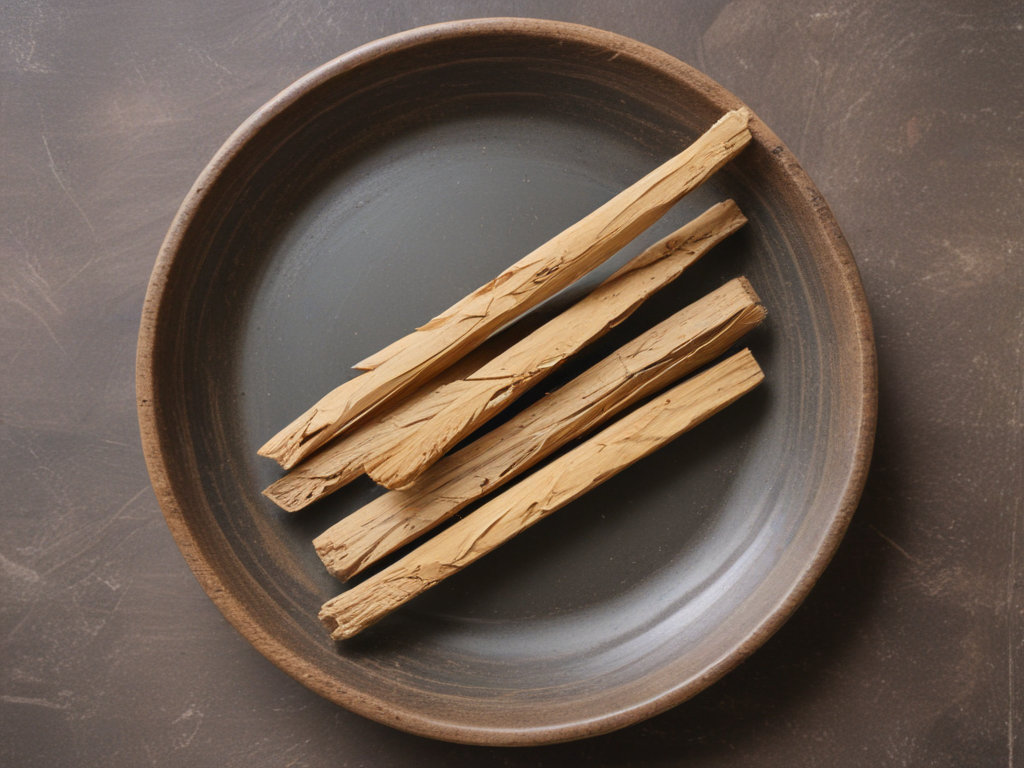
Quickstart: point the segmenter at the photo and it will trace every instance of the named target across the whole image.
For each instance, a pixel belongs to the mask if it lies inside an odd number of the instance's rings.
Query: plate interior
[[[316,618],[319,605],[345,588],[325,573],[310,539],[382,492],[365,478],[296,515],[279,510],[259,492],[283,473],[255,452],[263,442],[327,391],[357,374],[349,366],[426,321],[686,146],[721,113],[709,99],[630,56],[599,58],[588,44],[523,46],[521,39],[463,40],[390,54],[321,84],[275,116],[244,146],[216,181],[182,241],[166,287],[154,355],[168,463],[190,535],[239,602],[282,646],[319,672],[310,685],[340,701],[365,691],[390,710],[469,727],[547,728],[605,716],[668,694],[722,660],[786,598],[828,537],[856,448],[847,437],[863,414],[848,392],[863,382],[845,375],[841,347],[851,337],[849,311],[814,255],[825,236],[805,213],[794,217],[794,191],[769,147],[757,142],[601,269],[531,313],[524,323],[540,323],[579,297],[636,252],[722,199],[735,198],[750,223],[508,412],[505,419],[647,329],[735,276],[747,275],[768,309],[768,321],[746,339],[768,378],[755,392],[345,644],[333,644]]]

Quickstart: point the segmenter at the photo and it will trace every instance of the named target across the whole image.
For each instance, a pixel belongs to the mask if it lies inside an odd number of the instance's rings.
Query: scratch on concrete
[[[194,723],[190,732],[184,734],[180,737],[175,739],[174,748],[175,750],[189,747],[196,735],[201,725],[204,715],[197,705],[192,704],[177,718],[171,724],[183,723],[187,724]]]
[[[83,209],[76,200],[59,172],[57,168],[46,138],[45,134],[40,134],[48,158],[49,166],[56,180],[61,188],[77,210],[95,238],[96,230]]]
[[[877,533],[882,539],[890,544],[899,552],[909,560],[919,566],[925,565],[920,560],[909,553],[892,539],[883,533],[872,524],[868,526]]]
[[[17,297],[8,295],[5,291],[4,298],[5,300],[22,308],[38,320],[45,329],[52,340],[59,349],[66,359],[70,359],[65,349],[58,339],[50,325],[45,318],[40,312],[23,300]]]
[[[5,695],[0,695],[0,700],[12,704],[32,706],[38,706],[51,709],[56,709],[60,710],[67,709],[69,705],[66,703],[53,702],[46,699]]]
[[[148,484],[144,486],[119,508],[113,517],[116,519],[124,512],[149,489],[152,487]]]
[[[816,73],[804,124],[799,141],[799,153],[803,157],[806,140],[811,131],[811,126],[814,119],[817,108],[819,93],[823,88],[825,76],[821,62],[812,54],[808,52],[809,58],[813,61]]]
[[[66,569],[68,564],[75,560],[101,539],[104,533],[122,517],[123,513],[141,497],[151,486],[146,484],[115,512],[108,517],[102,524],[91,529],[87,537],[82,535],[80,531],[72,530],[67,531],[56,540],[46,546],[40,554],[46,554],[59,549],[69,542],[77,544],[77,551],[59,558],[55,565],[43,572],[42,577],[48,577],[53,573],[62,569]],[[125,539],[135,534],[138,528],[127,535]]]
[[[21,565],[11,560],[0,554],[0,571],[6,577],[31,583],[38,582],[40,578],[39,574],[34,570],[26,566]]]

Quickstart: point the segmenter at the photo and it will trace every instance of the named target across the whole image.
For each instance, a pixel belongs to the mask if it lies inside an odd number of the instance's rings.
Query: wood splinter
[[[526,478],[388,568],[324,604],[318,616],[336,641],[352,637],[394,610],[475,561],[529,527],[729,405],[763,380],[763,374],[748,349],[679,385],[601,431],[586,442]]]
[[[728,112],[692,145],[574,225],[540,247],[416,331],[360,364],[372,370],[336,388],[265,444],[258,452],[289,469],[364,416],[392,403],[465,355],[491,334],[595,268],[661,217],[672,205],[703,182],[741,150],[750,140],[747,109]]]
[[[413,488],[386,493],[336,523],[313,542],[328,571],[340,579],[345,580],[426,532],[477,499],[503,486],[574,438],[582,436],[631,405],[720,356],[766,316],[753,287],[743,278],[737,278],[698,300],[630,342],[516,416],[428,469]],[[327,493],[322,476],[308,478],[307,493]]]

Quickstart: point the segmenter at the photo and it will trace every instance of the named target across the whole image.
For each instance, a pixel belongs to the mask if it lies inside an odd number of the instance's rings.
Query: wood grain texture
[[[729,283],[655,326],[520,414],[433,466],[412,489],[387,493],[339,521],[315,540],[313,545],[330,573],[341,580],[348,579],[426,532],[477,499],[505,485],[569,441],[592,430],[626,408],[716,358],[764,319],[765,312],[749,283],[741,278]],[[322,493],[326,485],[324,477],[315,474],[309,481],[309,487]]]
[[[400,420],[389,420],[396,432],[389,445],[377,443],[368,451],[363,464],[368,475],[376,482],[392,490],[408,487],[448,450],[506,408],[556,370],[573,355],[627,319],[649,297],[673,281],[708,250],[747,221],[731,200],[717,205],[638,255],[598,288],[527,337],[468,376],[445,387],[446,406],[429,414],[408,413]]]
[[[318,615],[336,641],[353,637],[392,611],[471,564],[515,536],[721,410],[758,385],[765,376],[747,349],[672,389],[608,427],[578,447],[523,480],[391,566],[325,604]]]
[[[367,373],[336,388],[266,443],[258,452],[289,469],[366,414],[385,406],[389,401],[415,388],[479,344],[498,329],[583,276],[643,232],[684,196],[696,188],[745,147],[750,139],[747,111],[735,110],[724,115],[694,143],[574,225],[523,258],[489,282],[374,358]]]
[[[450,401],[444,395],[447,385],[465,378],[521,340],[534,323],[524,320],[490,339],[465,357],[440,373],[423,387],[380,415],[369,418],[349,432],[328,444],[266,488],[262,493],[281,508],[291,512],[299,511],[314,501],[348,484],[363,474],[365,458],[380,449],[391,450],[396,443],[396,424],[404,424],[412,419],[427,418],[443,409]]]

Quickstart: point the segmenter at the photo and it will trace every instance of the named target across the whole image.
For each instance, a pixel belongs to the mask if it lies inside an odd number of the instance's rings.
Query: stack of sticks
[[[280,507],[294,513],[364,474],[390,490],[332,526],[313,542],[327,569],[341,581],[352,577],[530,469],[566,444],[591,432],[625,410],[716,359],[765,318],[765,311],[747,279],[738,277],[660,323],[504,423],[452,454],[450,450],[590,343],[629,317],[647,298],[677,278],[712,247],[747,222],[733,201],[721,202],[637,256],[577,303],[510,346],[495,350],[488,337],[604,262],[742,150],[750,140],[746,110],[728,112],[691,146],[422,327],[354,366],[366,372],[333,390],[258,451],[290,471],[263,492]],[[493,498],[395,563],[324,604],[319,617],[336,640],[352,637],[396,608],[730,404],[757,385],[764,376],[749,350],[743,350],[643,404]]]

